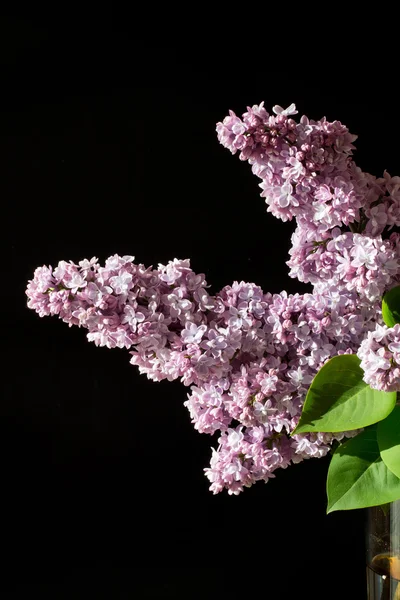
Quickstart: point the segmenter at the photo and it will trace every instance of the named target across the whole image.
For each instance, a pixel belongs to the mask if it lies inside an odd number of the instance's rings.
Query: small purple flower
[[[126,305],[124,308],[124,313],[121,320],[121,324],[127,324],[134,333],[137,327],[138,323],[142,323],[145,319],[145,315],[141,312],[135,310],[131,305]]]
[[[207,326],[203,324],[199,326],[192,322],[186,322],[185,327],[182,331],[181,336],[185,344],[193,343],[198,344],[201,340],[203,336],[207,329]]]
[[[119,275],[111,277],[109,280],[109,284],[113,289],[116,294],[126,294],[132,287],[132,275],[127,272],[121,271]]]
[[[91,270],[91,269],[95,270],[97,269],[99,265],[97,261],[99,260],[95,257],[93,257],[89,260],[85,259],[81,261],[78,263],[80,267],[82,272],[87,272]]]
[[[66,288],[70,288],[72,293],[75,294],[78,290],[78,289],[86,286],[87,282],[84,276],[79,273],[73,273],[70,279],[64,281],[64,284]]]
[[[226,338],[218,333],[215,329],[210,329],[208,332],[208,340],[201,341],[200,347],[206,349],[210,355],[216,358],[220,357],[222,352],[227,346]]]
[[[288,108],[284,109],[281,106],[277,105],[273,106],[272,110],[275,114],[280,115],[285,115],[285,116],[298,114],[298,112],[294,103],[292,103]]]

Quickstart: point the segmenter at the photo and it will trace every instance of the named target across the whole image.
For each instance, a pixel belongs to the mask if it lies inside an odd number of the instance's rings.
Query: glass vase
[[[400,600],[400,500],[388,504],[367,508],[366,540],[367,560],[367,600]]]

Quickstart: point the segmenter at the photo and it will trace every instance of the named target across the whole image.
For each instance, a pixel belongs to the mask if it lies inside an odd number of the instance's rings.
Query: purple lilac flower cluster
[[[273,106],[274,115],[269,114],[262,104],[248,107],[241,120],[233,111],[216,127],[220,143],[234,153],[240,151],[239,159],[248,161],[252,166],[253,173],[262,180],[261,187],[270,212],[285,221],[296,217],[299,224],[307,230],[310,239],[336,226],[347,225],[359,220],[361,208],[368,211],[366,217],[375,219],[371,230],[382,230],[384,226],[393,226],[400,218],[399,196],[400,178],[392,178],[386,172],[383,179],[376,180],[372,175],[362,172],[352,160],[353,141],[358,137],[350,134],[347,128],[338,121],[330,123],[324,118],[319,121],[310,120],[304,115],[298,123],[289,116],[298,114],[294,103],[284,110],[279,106]]]
[[[286,110],[276,106],[271,117],[262,105],[249,108],[242,121],[233,113],[217,126],[220,142],[250,162],[259,178],[271,213],[284,220],[297,218],[289,263],[291,277],[314,284],[313,294],[264,293],[256,284],[236,281],[213,296],[208,293],[204,274],[193,273],[189,260],[176,260],[155,269],[134,263],[134,256],[109,257],[102,268],[96,258],[75,263],[61,261],[56,268],[39,267],[27,287],[28,305],[41,316],[58,315],[64,322],[88,329],[87,337],[97,345],[130,349],[131,361],[153,381],[179,379],[191,389],[185,404],[198,432],[218,435],[219,448],[213,451],[210,467],[204,469],[215,494],[225,489],[235,495],[259,480],[269,481],[277,468],[328,453],[331,442],[356,433],[289,435],[297,423],[309,384],[324,362],[338,354],[359,352],[367,382],[381,389],[398,389],[400,332],[398,326],[387,331],[381,326],[380,297],[400,280],[400,234],[389,231],[399,223],[400,179],[385,174],[381,181],[361,172],[351,159],[354,138],[340,122],[310,121],[303,116],[299,124],[289,117],[297,112],[293,104]]]
[[[357,354],[361,361],[361,366],[365,372],[364,380],[372,387],[386,391],[395,391],[400,392],[400,324],[396,324],[394,327],[390,328],[384,325],[377,324],[375,330],[368,333],[367,337],[362,341]]]
[[[104,267],[99,266],[96,258],[75,263],[61,261],[54,270],[50,267],[39,267],[27,287],[28,305],[41,316],[58,315],[67,324],[88,328],[87,338],[98,346],[131,348],[131,363],[153,380],[180,378],[191,390],[185,403],[197,431],[212,434],[220,430],[220,449],[214,453],[210,468],[206,470],[214,493],[226,488],[233,494],[260,479],[267,481],[276,469],[312,456],[323,456],[328,452],[330,441],[344,436],[328,434],[287,436],[297,423],[307,388],[313,377],[326,360],[335,354],[356,351],[359,345],[359,331],[370,328],[372,321],[368,315],[353,313],[354,298],[336,307],[335,299],[317,295],[266,294],[255,283],[235,282],[214,296],[209,296],[204,275],[192,272],[188,260],[175,260],[154,269],[135,264],[133,256],[115,256],[108,258]]]
[[[334,227],[354,222],[358,218],[366,193],[371,187],[370,177],[358,170],[351,158],[356,137],[348,132],[347,128],[338,121],[330,123],[325,119],[316,122],[303,116],[298,124],[291,116],[298,113],[294,104],[284,110],[278,106],[273,107],[274,115],[269,115],[262,102],[259,106],[248,107],[241,120],[233,112],[217,125],[218,140],[233,153],[240,151],[240,160],[249,160],[254,174],[262,180],[261,186],[270,213],[285,221],[296,217],[300,225],[306,228],[310,235],[317,236]]]
[[[241,119],[232,112],[216,127],[219,141],[233,153],[240,151],[240,159],[249,161],[255,174],[262,180],[261,187],[270,212],[283,220],[296,219],[296,229],[292,236],[292,246],[290,250],[289,275],[301,281],[313,284],[313,293],[332,298],[339,305],[352,306],[353,314],[369,315],[375,321],[378,328],[382,325],[380,307],[382,295],[400,282],[400,234],[392,229],[400,227],[400,177],[392,177],[385,171],[382,178],[376,178],[358,168],[352,157],[355,138],[338,120],[330,123],[324,118],[316,122],[303,116],[298,123],[291,117],[298,113],[294,104],[285,109],[275,105],[271,116],[262,105],[249,107]],[[366,382],[375,387],[389,391],[398,390],[397,356],[381,364],[386,376],[377,377],[370,347],[369,359],[362,361]],[[368,331],[359,329],[359,345]]]

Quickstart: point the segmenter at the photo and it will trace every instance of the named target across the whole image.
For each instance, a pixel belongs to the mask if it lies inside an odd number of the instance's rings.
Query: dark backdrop
[[[137,38],[141,26],[110,19],[78,21],[67,15],[52,21],[40,16],[10,16],[2,18],[1,152],[6,269],[3,273],[3,318],[6,328],[4,393],[0,408],[2,592],[4,597],[49,592],[52,598],[146,598],[262,597],[267,598],[365,598],[362,511],[325,515],[325,479],[329,459],[311,460],[278,473],[267,485],[260,483],[236,497],[210,494],[204,473],[217,439],[195,432],[184,404],[188,391],[178,382],[151,383],[130,364],[128,351],[95,347],[85,339],[85,330],[69,328],[56,318],[40,318],[26,307],[25,286],[37,266],[97,256],[101,262],[114,253],[135,255],[137,262],[155,266],[174,258],[190,258],[194,271],[204,272],[213,293],[235,280],[254,281],[268,291],[304,292],[310,288],[288,278],[286,264],[292,226],[267,215],[258,184],[249,167],[218,144],[214,125],[232,109],[240,115],[248,106],[265,100],[267,108],[295,102],[301,114],[343,121],[359,138],[356,160],[365,171],[398,173],[399,102],[391,95],[393,71],[387,61],[376,76],[359,48],[337,62],[328,60],[323,67],[294,49],[289,59],[239,48],[227,40],[221,51],[204,35]]]

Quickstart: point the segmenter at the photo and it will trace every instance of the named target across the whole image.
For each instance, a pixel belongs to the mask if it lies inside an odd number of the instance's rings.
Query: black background
[[[346,43],[346,33],[303,39],[268,26],[261,52],[242,39],[240,15],[229,24],[223,18],[213,25],[214,40],[203,30],[196,33],[191,27],[154,30],[151,17],[144,22],[97,11],[95,15],[9,15],[1,17],[1,180],[6,246],[3,276],[5,373],[1,406],[1,598],[50,593],[51,598],[233,598],[247,596],[269,598],[366,598],[363,547],[364,511],[325,515],[325,480],[329,459],[310,460],[280,472],[266,485],[259,483],[237,497],[210,494],[204,473],[217,439],[195,432],[184,404],[188,391],[178,382],[150,382],[130,364],[128,351],[97,348],[86,340],[84,330],[70,328],[55,318],[40,318],[26,307],[25,287],[37,266],[97,256],[102,263],[110,254],[133,254],[137,262],[155,266],[174,258],[190,258],[193,271],[204,273],[213,293],[235,280],[253,281],[269,291],[305,292],[310,288],[288,278],[286,264],[293,224],[280,222],[267,213],[251,168],[218,144],[214,125],[232,109],[240,116],[248,106],[265,100],[267,109],[295,102],[300,114],[344,122],[358,137],[356,160],[363,169],[380,175],[385,168],[393,175],[398,173],[399,104],[395,89],[397,55],[386,45],[380,58],[370,47],[367,33],[363,45]]]

